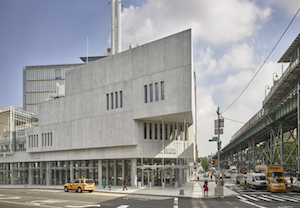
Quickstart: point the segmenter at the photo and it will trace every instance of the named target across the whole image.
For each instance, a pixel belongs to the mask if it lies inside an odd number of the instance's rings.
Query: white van
[[[232,173],[236,173],[237,171],[236,166],[230,166],[230,170]]]
[[[263,173],[247,173],[247,179],[246,181],[248,186],[256,189],[259,188],[266,188],[267,180],[267,178],[265,174]]]

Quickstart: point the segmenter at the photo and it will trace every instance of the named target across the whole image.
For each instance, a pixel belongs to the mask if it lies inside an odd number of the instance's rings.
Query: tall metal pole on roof
[[[117,0],[117,48],[116,53],[117,53],[121,52],[121,9],[122,7],[121,0]]]
[[[88,64],[88,37],[87,40],[87,59],[86,63]]]
[[[111,53],[112,55],[115,54],[115,0],[111,0]]]

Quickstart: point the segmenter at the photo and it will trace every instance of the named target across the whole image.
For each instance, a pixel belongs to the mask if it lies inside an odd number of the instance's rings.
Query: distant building
[[[0,158],[1,165],[7,166],[14,177],[10,177],[11,184],[25,183],[21,180],[15,181],[18,175],[25,177],[29,184],[60,185],[76,178],[87,177],[94,179],[99,187],[102,179],[106,178],[106,184],[121,185],[125,176],[133,187],[140,186],[150,186],[180,186],[187,181],[192,172],[195,159],[195,81],[192,66],[192,41],[191,30],[186,30],[177,34],[106,57],[65,71],[65,96],[60,98],[42,102],[38,106],[39,126],[26,130],[26,151],[16,152],[9,158]],[[52,71],[56,78],[54,67]]]

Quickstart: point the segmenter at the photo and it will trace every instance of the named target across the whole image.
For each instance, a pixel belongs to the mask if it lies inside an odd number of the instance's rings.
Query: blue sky
[[[300,7],[300,0],[266,0],[262,1],[238,0],[145,0],[123,0],[122,19],[122,50],[127,50],[130,44],[143,44],[189,28],[193,29],[193,53],[194,69],[197,74],[198,132],[197,136],[199,155],[204,156],[216,151],[216,144],[208,142],[214,131],[213,122],[216,117],[216,110],[218,106],[222,111],[228,107],[248,83],[270,52]],[[86,39],[89,38],[89,56],[102,55],[110,45],[110,9],[109,0],[0,0],[0,57],[1,61],[0,92],[0,108],[11,104],[17,107],[22,107],[22,69],[26,66],[77,63],[81,63],[79,57],[86,56]],[[300,13],[296,18],[268,61],[261,70],[257,77],[236,103],[224,113],[224,117],[239,121],[246,122],[261,108],[265,93],[265,85],[272,86],[272,76],[275,71],[280,77],[282,65],[277,62],[292,42],[300,32]],[[224,134],[221,138],[224,144],[228,143],[231,137],[243,125],[225,120]]]

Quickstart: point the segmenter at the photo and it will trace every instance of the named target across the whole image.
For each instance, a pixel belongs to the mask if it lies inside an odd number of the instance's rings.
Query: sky
[[[217,117],[216,109],[219,107],[225,120],[224,134],[220,136],[223,147],[228,144],[233,134],[237,132],[251,117],[261,109],[265,94],[269,92],[266,85],[270,88],[273,84],[273,79],[279,79],[287,66],[277,62],[285,52],[300,32],[300,12],[296,17],[266,63],[262,65],[293,18],[300,7],[300,0],[192,0],[122,0],[122,51],[127,50],[130,44],[144,44],[173,34],[187,29],[192,28],[193,40],[193,69],[196,73],[197,80],[197,135],[198,155],[202,157],[214,154],[217,150],[217,143],[207,141],[214,136],[214,121]],[[22,107],[22,71],[25,66],[82,63],[79,57],[86,56],[87,50],[87,38],[89,39],[88,52],[89,56],[96,56],[103,55],[110,46],[110,0],[0,0],[0,103],[0,107],[11,105],[15,107]],[[261,69],[256,77],[235,103],[231,105],[240,94],[261,66]]]

